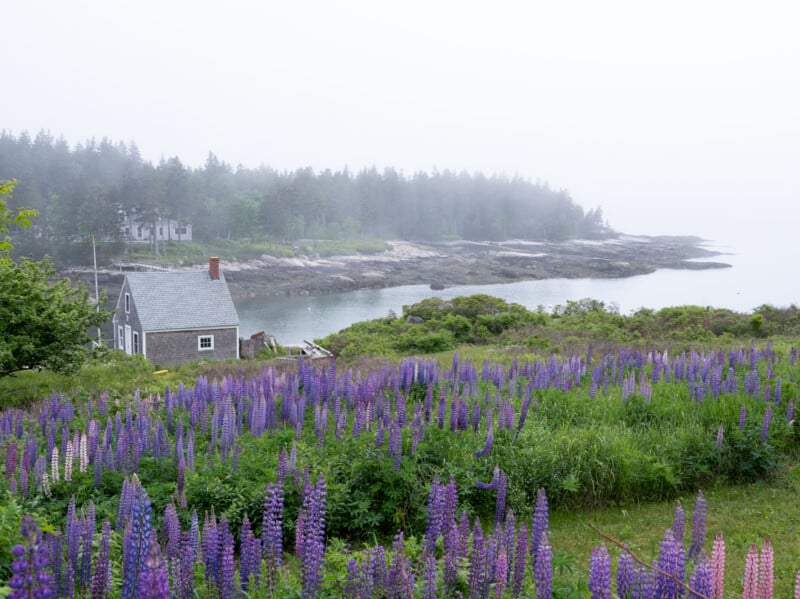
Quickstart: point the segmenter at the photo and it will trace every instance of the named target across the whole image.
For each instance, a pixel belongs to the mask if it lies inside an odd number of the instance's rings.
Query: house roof
[[[228,327],[239,326],[239,319],[224,277],[221,272],[219,280],[212,280],[207,271],[190,271],[188,272],[154,272],[128,273],[126,277],[132,298],[134,302],[143,331]]]

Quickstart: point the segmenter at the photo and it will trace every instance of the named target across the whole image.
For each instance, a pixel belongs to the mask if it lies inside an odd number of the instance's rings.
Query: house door
[[[132,330],[130,325],[125,325],[125,351],[128,355],[132,353]]]

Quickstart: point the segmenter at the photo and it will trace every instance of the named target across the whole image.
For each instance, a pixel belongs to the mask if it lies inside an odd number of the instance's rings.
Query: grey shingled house
[[[219,258],[209,258],[209,271],[127,273],[123,283],[113,319],[115,346],[129,354],[143,354],[153,365],[170,365],[198,359],[226,359],[239,357],[239,319],[223,274],[219,271]]]

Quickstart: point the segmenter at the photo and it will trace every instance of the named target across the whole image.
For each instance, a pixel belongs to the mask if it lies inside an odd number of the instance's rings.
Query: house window
[[[184,226],[177,226],[175,229],[175,234],[178,235],[183,235],[187,234],[187,228]]]
[[[119,325],[118,330],[118,348],[122,350],[124,350],[124,336],[123,327]]]
[[[136,354],[140,353],[139,344],[139,336],[138,332],[134,331],[133,334],[133,349],[132,353]]]
[[[202,335],[198,337],[198,350],[201,351],[214,350],[214,335]]]
[[[131,302],[129,293],[125,293],[125,311],[126,313],[130,313],[130,304]]]

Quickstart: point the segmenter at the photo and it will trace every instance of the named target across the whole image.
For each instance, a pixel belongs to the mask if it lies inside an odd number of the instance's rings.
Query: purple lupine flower
[[[451,475],[447,485],[445,486],[444,491],[442,526],[444,557],[444,584],[451,587],[456,582],[458,573],[457,569],[458,567],[459,532],[456,518],[457,496],[458,494],[456,482],[453,476]]]
[[[540,488],[537,495],[537,499],[533,517],[531,532],[531,547],[530,551],[531,557],[535,560],[538,550],[543,538],[547,536],[549,529],[549,523],[548,504],[546,494],[544,488]]]
[[[678,597],[681,589],[675,579],[683,581],[685,574],[685,559],[683,547],[675,538],[672,529],[667,529],[662,540],[660,553],[657,562],[658,571],[655,576],[655,591],[657,597]]]
[[[274,584],[277,583],[277,571],[282,563],[283,551],[282,536],[283,516],[284,494],[282,481],[275,483],[268,483],[266,490],[263,513],[261,538],[263,555],[266,562],[267,574],[267,583],[268,590],[274,588]]]
[[[495,524],[502,522],[505,515],[507,487],[507,476],[502,472],[500,472],[497,488],[495,520]]]
[[[103,470],[104,450],[102,446],[98,446],[97,450],[95,454],[95,459],[93,469],[93,483],[95,488],[98,488],[102,482]]]
[[[400,471],[401,467],[402,447],[402,431],[398,421],[396,421],[391,424],[387,450],[387,454],[393,459],[393,466],[396,471]]]
[[[195,451],[194,438],[193,431],[190,431],[189,437],[187,441],[186,458],[186,465],[189,471],[194,471],[195,461]]]
[[[720,424],[718,428],[716,439],[716,444],[717,448],[722,448],[724,439],[724,425]]]
[[[739,416],[738,427],[740,430],[744,430],[746,423],[747,411],[745,405],[741,403]]]
[[[712,575],[710,599],[724,599],[724,584],[725,562],[725,544],[722,532],[717,532],[712,551],[711,565]]]
[[[63,540],[61,534],[57,533],[55,534],[47,534],[46,537],[49,554],[50,566],[53,576],[53,585],[58,595],[64,588],[62,573],[63,551]]]
[[[127,526],[123,545],[123,580],[121,598],[126,599],[133,599],[138,588],[139,577],[143,570],[145,561],[149,548],[150,536],[152,532],[152,513],[151,504],[146,491],[135,474],[130,481],[133,488],[133,507],[129,525]]]
[[[444,429],[444,424],[446,408],[446,392],[444,386],[440,393],[439,403],[437,407],[437,425],[440,429]]]
[[[346,574],[343,594],[345,599],[359,599],[361,594],[360,591],[360,576],[358,564],[355,559],[351,557],[346,564]]]
[[[424,560],[424,568],[422,594],[423,599],[437,599],[438,595],[438,572],[436,558],[430,553],[426,553]]]
[[[17,468],[18,450],[15,442],[11,441],[6,445],[5,466],[5,476],[10,479],[15,473]]]
[[[388,598],[407,599],[413,599],[413,594],[414,580],[412,566],[404,551],[404,536],[401,530],[394,538],[392,546],[392,551],[393,557],[387,574],[386,589],[386,594]]]
[[[548,534],[545,532],[542,537],[534,559],[535,587],[535,595],[536,599],[552,599],[552,550],[548,540]]]
[[[710,597],[712,590],[712,570],[705,553],[700,553],[696,561],[695,567],[689,581],[689,589],[705,597]]]
[[[516,548],[513,565],[512,592],[512,596],[518,596],[521,592],[524,579],[528,550],[528,532],[526,524],[522,523],[518,531],[516,541]]]
[[[132,512],[134,496],[134,490],[128,478],[125,478],[121,488],[116,521],[116,530],[120,531],[124,530]]]
[[[302,518],[302,593],[303,599],[311,599],[317,595],[321,581],[321,572],[325,549],[324,542],[326,506],[326,485],[324,476],[320,473],[317,483],[313,488],[308,484],[309,492],[305,493],[302,509],[298,519]]]
[[[787,424],[792,424],[793,418],[793,400],[790,399],[787,405],[786,420]]]
[[[219,541],[220,545],[219,549],[220,555],[220,574],[219,591],[221,597],[235,597],[234,566],[234,539],[232,533],[229,532],[227,520],[222,514],[219,525],[220,530]]]
[[[248,588],[257,588],[259,584],[261,557],[262,552],[260,540],[254,535],[247,515],[244,515],[241,531],[240,583],[242,588],[245,592]],[[251,576],[254,587],[250,587],[250,580]]]
[[[589,582],[588,584],[592,599],[611,599],[611,581],[610,558],[605,544],[594,548],[590,561]]]
[[[483,447],[474,453],[476,457],[485,457],[491,452],[494,440],[493,423],[493,414],[491,409],[487,407],[487,437]]]
[[[766,538],[762,546],[759,563],[758,586],[758,599],[770,599],[773,597],[774,565],[774,556],[772,547],[768,538]]]
[[[68,507],[65,525],[65,533],[67,545],[67,569],[66,571],[68,586],[74,585],[78,578],[79,574],[79,570],[80,532],[81,528],[79,519],[76,512],[75,496],[72,497]]]
[[[496,525],[495,537],[498,539],[498,543],[502,544],[505,547],[507,559],[510,565],[514,554],[516,530],[516,519],[513,509],[509,508],[507,512],[501,529]]]
[[[177,566],[178,570],[174,585],[178,599],[191,599],[194,595],[194,567],[197,555],[190,531],[185,531],[181,533],[181,553],[179,562]],[[196,512],[192,515],[196,515]]]
[[[438,538],[442,531],[444,522],[445,498],[445,488],[440,484],[438,473],[434,475],[429,493],[427,515],[427,523],[425,535],[425,546],[428,552],[433,552]]]
[[[703,495],[702,491],[699,491],[696,501],[693,515],[692,534],[692,539],[688,554],[688,559],[693,559],[699,555],[703,548],[705,541],[706,511],[707,503]]]
[[[199,555],[200,549],[200,541],[199,520],[198,515],[196,510],[193,510],[191,517],[189,531],[189,540],[195,559]]]
[[[185,480],[185,474],[186,466],[184,458],[181,456],[178,462],[177,475],[176,495],[177,495],[180,509],[186,509]]]
[[[469,567],[468,588],[468,595],[471,597],[481,596],[481,591],[483,584],[484,572],[486,565],[487,558],[485,545],[480,521],[476,518],[473,529],[472,538],[472,549]]]
[[[634,562],[632,557],[626,546],[620,553],[618,560],[617,577],[616,576],[617,593],[619,597],[630,597],[633,592],[635,577],[635,571]]]
[[[110,545],[111,529],[109,520],[105,519],[103,523],[102,528],[99,553],[95,561],[94,572],[91,588],[91,593],[92,599],[107,599],[110,592],[111,571],[110,556]]]
[[[685,523],[685,512],[681,504],[679,502],[675,509],[672,530],[674,540],[680,545],[683,546]]]
[[[216,519],[212,508],[210,519],[207,513],[204,516],[204,520],[201,543],[202,547],[202,556],[205,567],[205,575],[206,581],[219,587],[220,573],[219,538]]]
[[[42,535],[31,516],[25,515],[22,519],[22,535],[26,542],[13,547],[12,552],[14,559],[11,565],[12,576],[7,585],[12,589],[9,599],[22,599],[26,598],[47,599],[55,596],[52,574],[47,570],[50,560],[48,548],[42,541]]]
[[[180,524],[178,519],[177,510],[172,502],[165,507],[162,529],[162,537],[165,543],[165,547],[166,559],[170,561],[178,559],[180,554]]]
[[[495,595],[496,599],[501,599],[504,593],[508,579],[508,559],[505,547],[501,547],[496,560],[494,573],[495,587]]]
[[[159,546],[154,534],[151,534],[148,550],[138,580],[138,592],[136,595],[137,599],[170,599],[169,579],[166,564],[162,558],[159,550]]]
[[[282,482],[286,476],[287,470],[287,456],[285,448],[281,448],[278,458],[277,467],[277,481]]]
[[[771,422],[772,416],[772,410],[771,406],[768,406],[765,411],[763,418],[760,439],[762,443],[767,441],[769,428]]]
[[[81,523],[80,538],[80,548],[81,558],[79,574],[78,578],[81,588],[85,590],[90,586],[91,580],[91,561],[93,546],[93,537],[95,526],[96,517],[95,506],[91,500],[86,513],[83,517]]]
[[[759,573],[758,556],[758,550],[755,544],[752,544],[749,551],[746,559],[744,580],[743,589],[743,599],[759,599],[758,594],[758,577]]]

